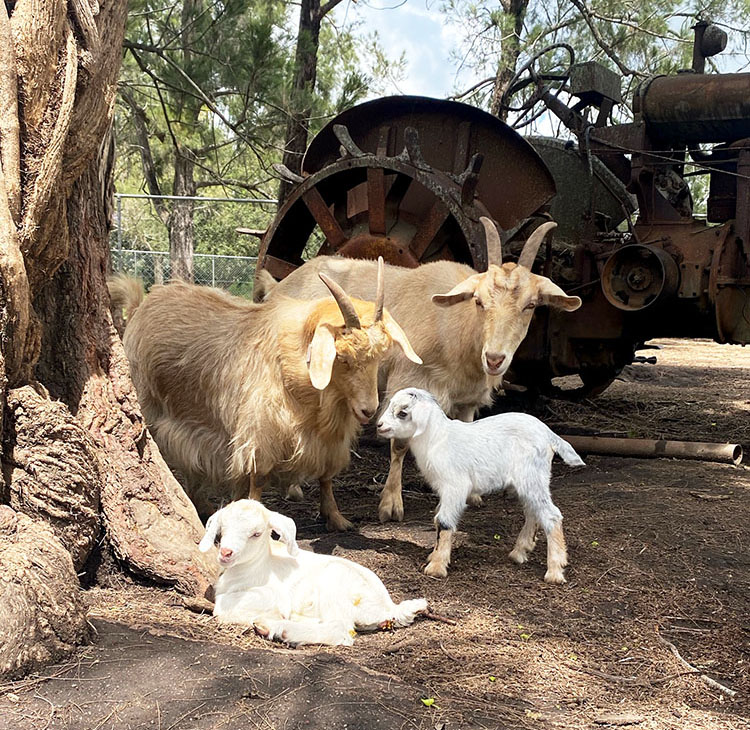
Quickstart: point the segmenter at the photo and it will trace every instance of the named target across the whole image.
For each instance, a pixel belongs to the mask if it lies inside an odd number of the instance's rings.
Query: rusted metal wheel
[[[468,105],[415,97],[389,97],[355,107],[340,115],[313,140],[303,161],[303,173],[266,233],[260,249],[258,265],[280,280],[313,255],[334,253],[354,258],[375,258],[381,254],[389,263],[411,267],[436,259],[456,260],[482,271],[487,267],[485,236],[478,217],[491,216],[503,229],[509,229],[544,205],[554,195],[554,183],[543,162],[529,144],[495,118]]]

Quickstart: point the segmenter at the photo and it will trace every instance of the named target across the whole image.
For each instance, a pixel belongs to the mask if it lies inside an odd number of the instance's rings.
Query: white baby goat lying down
[[[567,553],[562,527],[562,514],[552,501],[549,488],[552,460],[556,452],[570,466],[584,466],[583,462],[571,446],[533,416],[520,413],[505,413],[470,423],[448,419],[430,392],[414,388],[399,390],[391,399],[378,424],[378,434],[385,438],[407,439],[420,470],[440,499],[435,521],[437,532],[435,548],[429,556],[425,574],[445,578],[450,560],[452,536],[464,511],[468,498],[509,489],[514,490],[523,507],[526,519],[509,557],[516,563],[523,564],[535,546],[537,527],[541,526],[548,540],[546,583],[565,583],[563,570],[567,564]]]
[[[206,525],[206,532],[198,547],[205,553],[218,541],[218,560],[221,571],[215,587],[214,615],[226,622],[253,625],[260,635],[294,644],[352,645],[355,630],[373,630],[386,627],[411,625],[416,614],[427,609],[426,599],[407,600],[395,605],[382,581],[370,570],[347,559],[300,550],[296,542],[296,525],[292,519],[267,509],[259,501],[243,499],[231,503],[211,516]],[[272,529],[280,536],[283,544],[270,538]]]

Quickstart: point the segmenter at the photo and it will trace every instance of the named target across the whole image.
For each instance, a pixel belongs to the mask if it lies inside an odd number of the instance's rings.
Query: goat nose
[[[486,361],[489,368],[495,370],[499,368],[505,360],[506,358],[504,354],[496,353],[487,353],[485,356]]]
[[[234,551],[228,548],[220,548],[220,553],[221,557],[226,558],[228,558],[232,556],[233,552]]]
[[[370,418],[374,415],[375,411],[375,409],[362,409],[362,413],[365,417],[369,419]]]

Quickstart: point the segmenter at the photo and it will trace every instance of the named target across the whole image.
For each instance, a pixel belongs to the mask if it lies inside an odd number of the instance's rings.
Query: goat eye
[[[408,413],[405,411],[401,411],[396,414],[399,419],[405,419],[408,417]]]
[[[526,310],[531,310],[535,309],[536,305],[536,303],[534,302],[530,302],[523,308]]]
[[[256,538],[259,537],[262,533],[260,532],[256,532],[251,535],[252,538]]]

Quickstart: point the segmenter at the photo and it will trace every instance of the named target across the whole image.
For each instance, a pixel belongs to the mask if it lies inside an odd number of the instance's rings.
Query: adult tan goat
[[[214,496],[259,498],[264,484],[271,476],[287,481],[317,477],[320,481],[320,509],[329,529],[345,530],[352,526],[340,513],[333,495],[331,479],[349,463],[350,448],[362,424],[371,419],[378,407],[377,366],[395,342],[410,362],[421,363],[403,331],[383,305],[383,266],[380,260],[376,303],[350,299],[339,285],[320,275],[334,298],[300,301],[281,296],[266,304],[251,303],[216,289],[180,283],[154,287],[140,306],[134,293],[121,279],[111,282],[113,306],[124,306],[128,317],[123,340],[137,392],[147,423],[168,464],[183,475],[190,495],[202,513],[213,512],[204,489],[211,488]]]
[[[581,306],[581,298],[569,296],[548,278],[531,273],[531,268],[542,241],[557,223],[547,222],[538,227],[527,240],[517,263],[503,263],[500,236],[493,222],[483,216],[490,264],[486,272],[479,273],[465,265],[447,261],[435,261],[413,269],[386,265],[386,303],[423,359],[424,367],[417,368],[396,353],[388,355],[380,370],[380,387],[386,403],[396,391],[406,387],[416,387],[430,391],[450,418],[472,421],[480,407],[490,404],[493,390],[500,385],[516,351],[527,333],[535,308],[544,304],[572,312]],[[311,260],[277,284],[267,272],[261,272],[255,295],[271,302],[278,296],[294,296],[304,299],[320,296],[319,273],[326,273],[355,295],[366,298],[371,296],[375,262],[324,256]],[[380,521],[404,518],[401,487],[402,466],[407,447],[407,442],[392,440],[390,469],[379,505]],[[480,503],[477,495],[471,501]]]

